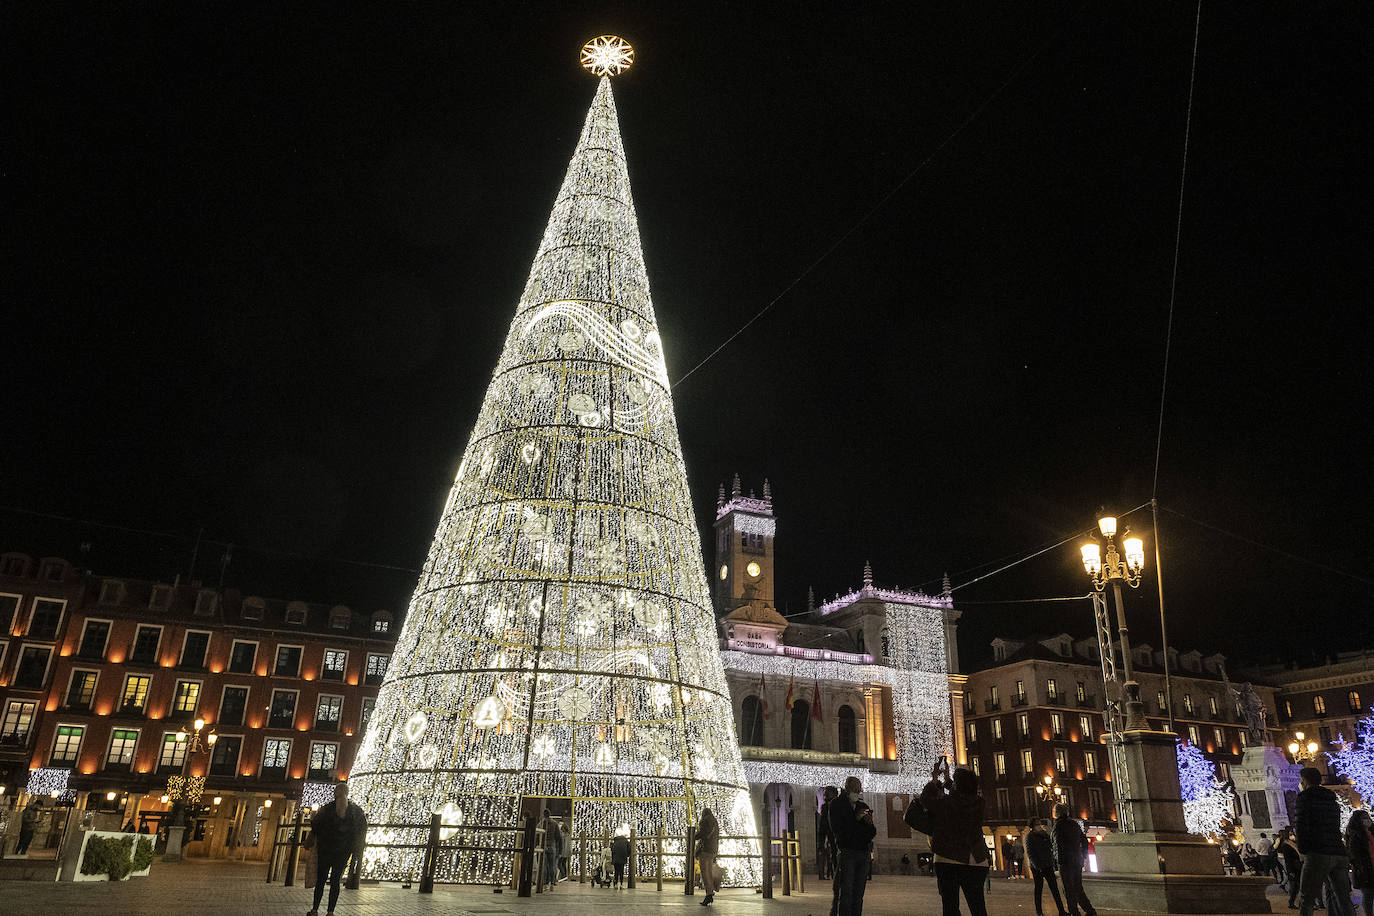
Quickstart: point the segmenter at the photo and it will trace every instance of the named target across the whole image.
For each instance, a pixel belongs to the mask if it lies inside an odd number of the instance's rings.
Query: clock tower
[[[714,604],[718,616],[724,616],[746,604],[774,611],[774,548],[775,524],[771,488],[765,479],[761,500],[752,492],[747,496],[742,495],[739,475],[735,474],[728,499],[723,485],[718,494],[715,528],[716,542],[713,587]]]

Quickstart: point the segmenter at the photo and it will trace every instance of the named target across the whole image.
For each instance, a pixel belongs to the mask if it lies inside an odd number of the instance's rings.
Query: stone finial
[[[725,486],[721,484],[718,489],[717,508],[723,508],[726,502]]]
[[[735,473],[733,477],[731,494],[733,498],[739,498],[742,494],[740,477],[738,473]]]
[[[872,588],[873,584],[873,575],[871,565],[870,563],[866,561],[863,572],[863,580],[865,588]]]
[[[952,585],[948,573],[945,573],[943,577],[941,593],[942,597],[952,597]]]
[[[772,495],[771,486],[769,481],[766,477],[763,484],[763,499],[768,502],[772,502]]]

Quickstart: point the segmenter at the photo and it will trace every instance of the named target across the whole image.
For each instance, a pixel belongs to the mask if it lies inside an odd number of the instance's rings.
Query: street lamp
[[[193,755],[205,751],[209,751],[217,741],[218,736],[213,729],[202,736],[206,723],[204,717],[197,717],[193,723],[194,732],[189,734],[184,728],[175,733],[175,739],[178,744],[189,744],[184,753],[182,771],[179,783],[172,792],[172,780],[169,780],[169,795],[176,799],[176,808],[173,819],[173,826],[185,826],[185,809],[188,804],[197,801],[204,784],[204,777],[190,777],[190,766]],[[192,779],[197,779],[199,784],[193,785]]]
[[[1289,743],[1288,749],[1294,762],[1311,761],[1315,759],[1320,746],[1315,740],[1307,740],[1304,745],[1305,733],[1297,730],[1294,734],[1295,740]]]
[[[1043,777],[1043,783],[1038,783],[1035,787],[1037,795],[1040,800],[1047,800],[1051,808],[1051,814],[1053,813],[1052,808],[1053,804],[1062,798],[1064,789],[1055,784],[1053,775],[1047,775]]]
[[[1122,539],[1122,554],[1118,550],[1115,540],[1118,528],[1116,517],[1104,513],[1098,520],[1098,529],[1105,543],[1105,557],[1101,544],[1095,540],[1081,546],[1080,550],[1084,567],[1096,591],[1102,594],[1110,583],[1114,599],[1125,682],[1125,729],[1130,730],[1143,730],[1148,728],[1138,685],[1133,676],[1128,629],[1125,623],[1122,582],[1134,589],[1139,587],[1145,562],[1143,540],[1125,530]],[[1110,646],[1104,646],[1105,651],[1110,651]]]

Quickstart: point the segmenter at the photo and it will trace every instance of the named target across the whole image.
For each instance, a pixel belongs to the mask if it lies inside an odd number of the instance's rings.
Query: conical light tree
[[[514,834],[472,834],[477,825],[513,825],[548,798],[570,806],[574,833],[605,836],[626,827],[681,836],[709,806],[726,836],[755,833],[685,474],[658,326],[651,302],[610,81],[602,76],[447,502],[354,767],[353,794],[373,822],[364,867],[372,877],[401,877],[415,873],[431,812],[479,844],[510,848]],[[440,858],[441,879],[487,882],[509,878],[510,854],[486,852]],[[721,845],[727,882],[744,885],[758,880],[757,843],[729,840]]]

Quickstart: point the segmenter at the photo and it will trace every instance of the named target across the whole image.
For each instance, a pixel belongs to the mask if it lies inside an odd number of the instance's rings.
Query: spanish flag
[[[793,687],[794,675],[789,675],[789,684],[785,701],[785,708],[789,711],[793,709],[794,704],[793,691]]]

